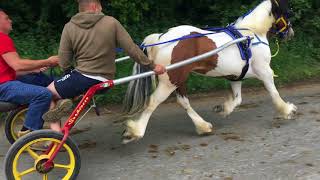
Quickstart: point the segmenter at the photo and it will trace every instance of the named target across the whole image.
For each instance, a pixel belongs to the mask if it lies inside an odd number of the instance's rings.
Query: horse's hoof
[[[208,123],[206,123],[201,126],[196,127],[196,130],[198,134],[199,135],[203,136],[208,135],[212,135],[214,132],[214,126],[210,123],[206,122]]]
[[[289,106],[289,112],[285,117],[285,119],[291,120],[289,119],[294,119],[295,115],[296,116],[298,108],[293,104],[289,103],[288,102]]]
[[[137,141],[138,140],[133,137],[127,136],[123,136],[122,139],[122,144],[127,144],[131,142]]]
[[[132,142],[136,142],[142,138],[143,137],[138,136],[134,136],[126,132],[125,132],[122,137],[122,144],[127,144]]]
[[[129,130],[127,129],[123,131],[122,136],[122,144],[127,144],[131,142],[135,142],[142,138],[144,136],[135,135]]]
[[[217,105],[219,106],[215,106],[213,109],[214,112],[218,113],[222,113],[224,110],[224,106],[222,105]]]
[[[295,119],[297,114],[297,111],[295,110],[293,111],[288,115],[287,119],[290,120]]]

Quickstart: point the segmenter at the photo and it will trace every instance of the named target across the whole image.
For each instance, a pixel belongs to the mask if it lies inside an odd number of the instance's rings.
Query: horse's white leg
[[[288,102],[289,103],[284,102],[284,101],[281,97],[274,83],[273,71],[268,63],[264,62],[256,62],[254,63],[253,64],[253,69],[258,78],[264,82],[265,87],[271,96],[274,104],[276,108],[281,115],[284,119],[291,119],[296,112],[297,111],[297,107],[293,104]]]
[[[150,97],[149,103],[148,104],[137,120],[128,120],[126,130],[123,135],[123,143],[127,143],[141,139],[144,136],[148,122],[151,116],[154,111],[158,106],[160,104],[167,99],[170,94],[176,89],[176,86],[172,85],[169,81],[163,80],[164,81],[160,81],[158,86],[155,91]]]
[[[201,117],[197,114],[191,106],[188,98],[179,94],[177,94],[177,100],[178,104],[179,104],[185,109],[192,120],[196,128],[197,133],[200,135],[209,134],[213,132],[213,126],[211,123],[207,122]]]
[[[236,82],[231,82],[231,86],[233,94],[232,97],[230,96],[227,101],[225,101],[223,105],[216,106],[214,109],[217,113],[219,113],[223,116],[227,116],[231,114],[234,110],[235,108],[241,104],[242,100],[242,96],[241,92],[242,82],[240,81],[234,81]]]

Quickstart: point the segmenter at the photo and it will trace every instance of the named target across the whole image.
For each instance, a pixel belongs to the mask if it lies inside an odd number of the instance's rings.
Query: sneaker
[[[44,152],[47,151],[50,145],[50,142],[49,142],[41,141],[43,142],[38,142],[31,145],[30,148],[31,149],[35,151],[40,151]]]
[[[22,130],[18,131],[18,135],[17,133],[18,138],[22,138],[21,137],[26,135],[31,132],[31,130],[27,130],[23,131]]]
[[[31,149],[35,151],[46,151],[49,147],[50,143],[46,142],[39,142],[37,143],[36,143],[30,146]],[[22,138],[21,137],[26,135],[30,133],[31,132],[32,132],[31,130],[28,130],[24,131],[19,131],[17,135],[18,135],[18,138]]]
[[[62,99],[64,100],[59,100],[57,104],[56,108],[52,109],[45,113],[42,117],[45,122],[56,122],[58,121],[68,113],[72,110],[72,108],[73,102],[69,99]]]

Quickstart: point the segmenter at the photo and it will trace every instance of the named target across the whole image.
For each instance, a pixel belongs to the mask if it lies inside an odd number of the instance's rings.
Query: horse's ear
[[[270,0],[278,7],[280,7],[280,3],[279,0]]]

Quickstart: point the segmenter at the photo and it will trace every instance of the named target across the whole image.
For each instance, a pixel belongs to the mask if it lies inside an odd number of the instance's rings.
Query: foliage
[[[108,1],[102,0],[105,13],[115,17],[120,20],[132,36],[137,42],[141,42],[146,35],[157,32],[164,32],[169,28],[177,25],[186,24],[191,24],[200,27],[207,26],[224,26],[234,21],[240,16],[256,6],[261,0],[248,1],[246,0],[230,0],[226,1],[210,0],[162,0],[158,1],[154,0],[116,0]],[[64,25],[77,11],[77,7],[76,0],[57,0],[53,1],[45,0],[0,0],[0,8],[4,8],[14,21],[14,31],[12,35],[21,56],[38,59],[45,58],[50,55],[57,53],[60,35]],[[281,53],[273,60],[272,65],[276,73],[280,75],[276,82],[281,84],[303,79],[308,78],[319,77],[320,73],[319,67],[320,63],[320,49],[318,32],[320,32],[320,0],[290,0],[290,3],[295,13],[291,20],[296,33],[295,39],[289,43],[281,45]],[[212,78],[205,78],[192,75],[188,83],[190,92],[206,91],[228,87],[228,83],[222,79],[212,80]],[[105,101],[107,98],[113,102],[120,102],[125,92],[125,86],[120,86],[113,90],[109,96],[100,96],[99,99]],[[118,72],[117,77],[121,77],[129,75],[131,71],[132,63],[123,63],[118,66]],[[247,86],[257,85],[257,81],[246,81]]]

